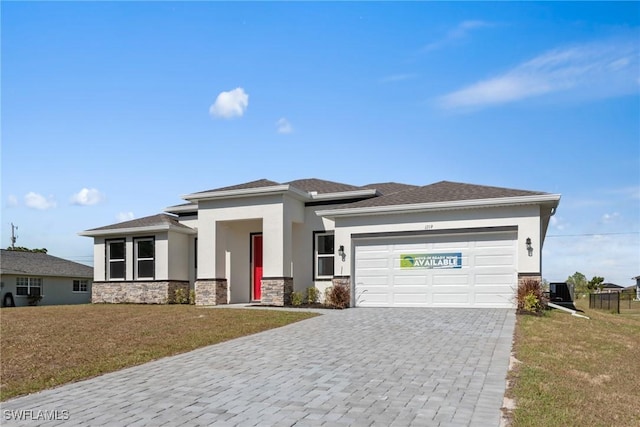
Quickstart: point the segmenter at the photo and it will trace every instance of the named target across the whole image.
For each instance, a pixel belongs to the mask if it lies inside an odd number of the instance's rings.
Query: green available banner
[[[439,253],[437,254],[401,254],[400,259],[400,268],[418,268],[433,269],[456,268],[462,268],[462,253]]]

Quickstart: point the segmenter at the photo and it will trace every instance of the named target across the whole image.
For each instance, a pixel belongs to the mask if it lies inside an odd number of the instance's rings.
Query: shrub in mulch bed
[[[536,279],[525,279],[518,285],[517,300],[517,313],[520,314],[543,315],[547,307],[548,300],[545,294],[540,281]]]

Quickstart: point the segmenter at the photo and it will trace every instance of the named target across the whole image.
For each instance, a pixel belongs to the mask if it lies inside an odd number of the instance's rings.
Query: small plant
[[[28,305],[31,306],[37,306],[38,304],[42,299],[42,295],[38,294],[34,294],[30,293],[27,297]]]
[[[330,306],[335,308],[342,309],[346,308],[350,306],[350,291],[348,286],[343,284],[336,284],[328,288],[325,293],[327,302]]]
[[[319,299],[319,290],[315,287],[313,286],[306,289],[306,302],[311,305],[314,304],[318,303]]]
[[[302,293],[293,291],[291,295],[291,301],[293,306],[300,306],[303,302],[303,297]]]
[[[189,304],[194,305],[195,305],[196,301],[196,297],[195,290],[193,289],[191,289],[189,293]]]
[[[529,293],[524,297],[524,301],[523,308],[525,311],[532,312],[536,312],[540,311],[540,302],[534,293]]]
[[[517,300],[517,305],[518,311],[527,313],[540,314],[546,309],[547,303],[547,299],[540,281],[536,279],[525,279],[518,285]]]
[[[179,288],[174,291],[174,294],[173,303],[178,304],[188,304],[189,302],[189,295],[187,291],[183,288]]]

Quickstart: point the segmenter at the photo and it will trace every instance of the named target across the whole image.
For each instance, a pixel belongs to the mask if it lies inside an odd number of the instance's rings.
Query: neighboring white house
[[[9,250],[0,250],[0,285],[2,297],[2,305],[7,306],[11,298],[17,307],[29,305],[29,295],[42,297],[37,305],[85,304],[91,302],[93,268],[89,266],[49,255],[45,253],[39,253]]]
[[[95,238],[93,302],[167,302],[177,289],[196,289],[196,305],[258,302],[271,305],[286,305],[292,293],[314,286],[322,291],[339,282],[351,288],[352,306],[373,307],[514,307],[517,284],[523,278],[541,278],[541,252],[549,222],[559,203],[561,195],[443,181],[424,186],[389,183],[355,186],[317,179],[305,179],[279,183],[263,179],[238,185],[183,195],[188,203],[170,207],[162,214],[84,231],[79,234]]]

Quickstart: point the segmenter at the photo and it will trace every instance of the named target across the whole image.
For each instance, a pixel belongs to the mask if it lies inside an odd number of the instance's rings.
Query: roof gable
[[[93,278],[93,268],[89,266],[53,256],[43,253],[7,250],[0,250],[0,271],[2,274],[23,275],[59,277],[68,277]]]

